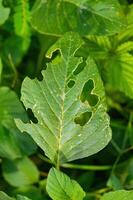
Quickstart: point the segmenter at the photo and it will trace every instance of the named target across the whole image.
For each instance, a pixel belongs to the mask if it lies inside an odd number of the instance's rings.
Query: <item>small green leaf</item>
[[[119,178],[113,174],[112,174],[109,179],[107,183],[107,186],[112,188],[114,190],[118,190],[122,189],[122,184]]]
[[[5,24],[6,19],[7,20],[10,13],[10,8],[6,8],[2,6],[4,5],[2,5],[3,0],[0,0],[0,24],[1,26],[4,22]]]
[[[15,194],[19,194],[27,197],[33,200],[46,200],[45,198],[45,194],[43,193],[42,195],[42,190],[45,191],[46,186],[43,185],[40,189],[40,187],[36,186],[38,187],[32,185],[28,185],[30,186],[27,186],[16,188],[14,192]],[[39,182],[39,186],[40,186],[40,180]]]
[[[29,198],[21,195],[17,195],[17,196],[16,200],[31,200]]]
[[[72,31],[78,32],[82,36],[90,34],[104,35],[105,34],[113,34],[119,31],[120,31],[123,26],[123,22],[122,18],[121,9],[119,4],[117,0],[83,0],[85,1],[77,0],[53,0],[45,1],[37,0],[33,8],[31,20],[32,25],[35,29],[41,33],[59,36],[63,35],[65,32]]]
[[[14,137],[13,134],[6,129],[0,125],[0,156],[8,159],[15,159],[22,156],[19,148],[17,142]]]
[[[105,194],[100,200],[132,200],[133,198],[133,191],[119,190],[120,191],[110,192]]]
[[[17,0],[17,2],[15,8],[14,20],[15,32],[16,34],[22,37],[26,37],[27,35],[27,38],[30,34],[30,30],[29,23],[30,16],[29,5],[29,1],[27,0]]]
[[[0,87],[0,96],[1,94],[0,103],[0,122],[3,126],[11,131],[15,129],[16,129],[15,123],[14,122],[14,118],[18,117],[19,118],[25,121],[28,119],[26,113],[23,108],[20,101],[19,100],[17,96],[14,91],[11,90],[7,87]]]
[[[106,113],[106,107],[104,90],[98,71],[94,62],[91,58],[88,58],[83,70],[77,74],[75,72],[79,66],[79,64],[83,62],[82,58],[74,57],[75,53],[82,44],[80,37],[74,33],[67,33],[49,50],[48,54],[49,58],[55,50],[59,49],[60,55],[55,58],[52,63],[48,63],[46,71],[42,71],[43,81],[33,80],[26,78],[22,85],[22,96],[21,98],[26,108],[31,108],[38,121],[38,123],[31,122],[26,124],[19,120],[15,120],[18,127],[22,131],[28,132],[36,142],[44,151],[51,161],[59,165],[62,163],[89,156],[101,150],[107,145],[111,138],[111,133],[109,125],[109,119]],[[71,79],[76,83],[70,88],[68,84]],[[84,123],[80,123],[80,119],[84,119]],[[93,104],[89,101],[94,99]],[[83,113],[87,113],[90,113],[84,116]],[[85,91],[88,90],[88,93]],[[78,116],[78,120],[76,120]]]
[[[10,197],[5,193],[1,191],[0,192],[0,200],[15,200],[15,199]]]
[[[14,62],[15,67],[19,65],[18,64],[22,61],[22,59],[26,52],[29,46],[30,42],[30,41],[29,37],[24,38],[14,35],[11,36],[7,38],[6,39],[3,43],[3,46],[2,57],[5,63],[10,67],[9,59],[8,58],[10,54],[11,56],[13,64]]]
[[[66,175],[63,173],[59,171],[54,168],[52,168],[49,173],[47,181],[47,185],[46,188],[49,195],[53,200],[82,200],[84,198],[85,194],[85,193],[81,187],[76,181],[72,180]]]
[[[21,195],[17,195],[17,198],[12,198],[10,197],[5,193],[1,191],[0,192],[0,200],[32,200],[26,197]]]
[[[15,92],[11,90],[7,87],[0,87],[0,156],[10,159],[14,159],[19,157],[23,154],[29,155],[36,151],[36,145],[30,136],[23,134],[18,130],[14,122],[14,118],[19,118],[26,122],[28,119],[27,115],[24,109]]]
[[[37,169],[35,164],[29,159],[26,157],[22,157],[24,158],[14,160],[14,161],[9,160],[5,160],[2,162],[3,174],[4,177],[7,182],[11,185],[17,187],[21,187],[23,186],[32,184],[38,181],[39,175],[39,173]]]

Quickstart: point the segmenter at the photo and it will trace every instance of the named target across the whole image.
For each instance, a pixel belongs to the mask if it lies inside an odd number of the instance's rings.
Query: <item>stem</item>
[[[85,170],[96,171],[101,171],[108,170],[112,169],[112,166],[108,165],[100,165],[102,166],[96,165],[85,165],[71,164],[73,163],[69,164],[68,163],[66,164],[62,164],[61,167],[73,169]]]
[[[18,79],[18,74],[14,64],[12,58],[11,54],[8,54],[8,58],[10,65],[10,66],[14,73],[14,79],[12,85],[12,87],[14,87],[16,82]]]
[[[130,113],[128,124],[126,129],[123,141],[121,150],[117,158],[116,159],[116,160],[112,168],[112,171],[111,173],[112,175],[117,165],[120,160],[121,156],[125,153],[125,148],[128,137],[128,130],[130,129],[131,125],[132,117],[132,113]]]
[[[48,175],[48,173],[44,172],[41,171],[40,174],[42,177],[47,177]]]
[[[93,196],[97,198],[97,199],[101,199],[101,195],[105,193],[105,192],[109,192],[110,190],[110,188],[101,188],[101,189],[90,192],[86,192],[88,193],[85,195],[89,196]]]
[[[38,154],[38,156],[39,158],[47,163],[52,164],[52,163],[49,159],[44,156],[40,154]]]
[[[108,165],[100,165],[102,166],[96,165],[81,165],[70,163],[72,164],[66,163],[68,164],[63,164],[59,167],[74,169],[84,170],[95,171],[99,171],[108,170],[112,169],[112,166]],[[49,159],[40,154],[38,154],[38,157],[44,161],[50,164],[53,164]],[[57,166],[56,167],[57,169]]]
[[[120,148],[114,140],[112,138],[111,143],[115,149],[119,154],[121,153],[121,149]]]

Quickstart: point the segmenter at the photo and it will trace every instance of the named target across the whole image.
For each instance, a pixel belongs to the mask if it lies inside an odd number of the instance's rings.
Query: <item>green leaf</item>
[[[107,183],[107,186],[112,188],[114,190],[118,190],[122,189],[122,184],[119,178],[113,174],[112,174],[109,179]]]
[[[7,20],[10,13],[10,8],[4,8],[2,4],[3,0],[0,0],[0,24],[1,26],[4,22],[5,24],[6,19]]]
[[[35,152],[36,148],[37,148],[31,137],[25,134],[22,134],[17,128],[14,122],[14,118],[19,118],[24,121],[28,121],[28,119],[27,115],[18,98],[14,91],[11,90],[7,87],[0,87],[0,156],[11,159],[14,159],[19,157],[23,154],[29,155]]]
[[[19,65],[22,60],[23,57],[27,51],[30,43],[30,41],[29,37],[24,38],[14,35],[11,36],[7,38],[6,39],[3,43],[3,46],[2,57],[5,63],[10,67],[9,56],[10,55],[11,55],[12,61],[15,66],[15,67]]]
[[[47,185],[46,188],[49,195],[53,200],[82,200],[84,198],[85,194],[85,193],[81,187],[76,181],[72,180],[66,175],[63,173],[59,171],[54,168],[52,168],[49,173],[47,181]]]
[[[15,198],[12,198],[10,197],[5,193],[1,191],[0,192],[0,200],[15,200]],[[17,196],[16,200],[30,200],[30,199],[26,197],[21,195],[17,195]]]
[[[22,37],[25,37],[30,35],[29,19],[30,19],[29,3],[29,1],[27,0],[17,0],[17,4],[15,8],[14,20],[15,32],[18,35]]]
[[[108,54],[107,54],[110,49],[112,48],[111,43],[109,37],[105,36],[98,36],[92,35],[85,38],[85,44],[81,47],[77,53],[77,55],[85,57],[85,59],[89,55],[95,59],[97,61],[98,59],[102,60],[100,59],[104,59],[106,58]]]
[[[17,96],[14,91],[11,90],[7,87],[0,87],[0,96],[1,94],[0,103],[0,114],[1,112],[0,119],[0,123],[6,128],[10,130],[11,130],[16,128],[15,125],[13,117],[14,118],[19,118],[25,121],[27,121],[27,117],[26,113],[23,108]]]
[[[37,182],[39,177],[39,173],[37,169],[35,164],[29,159],[26,157],[22,157],[24,158],[14,160],[14,161],[9,160],[5,160],[2,162],[3,174],[4,177],[7,182],[11,185],[17,187],[21,187],[23,186],[32,184]]]
[[[17,199],[15,200],[31,200],[29,198],[21,195],[17,195]]]
[[[21,153],[18,145],[17,142],[14,137],[12,133],[11,133],[6,129],[0,125],[0,156],[6,158],[11,159],[15,159],[19,157],[21,157]]]
[[[69,31],[73,31],[77,32],[82,36],[90,34],[104,35],[107,34],[113,34],[119,31],[120,31],[123,26],[123,22],[122,18],[121,9],[119,4],[117,0],[83,0],[85,1],[79,0],[53,0],[45,1],[37,0],[33,8],[31,20],[32,25],[35,29],[41,33],[53,35],[60,36],[66,32]]]
[[[114,199],[119,200],[132,200],[133,198],[133,191],[119,190],[120,191],[110,192],[105,194],[100,200],[116,200]]]
[[[36,124],[31,122],[26,124],[19,120],[16,120],[16,124],[21,131],[28,132],[36,142],[44,151],[47,156],[55,163],[58,165],[66,162],[81,158],[83,158],[98,152],[107,145],[111,138],[111,131],[109,125],[109,119],[106,113],[106,107],[104,90],[98,71],[94,62],[91,58],[88,58],[84,64],[84,69],[80,72],[79,71],[80,64],[84,61],[82,59],[74,56],[76,52],[82,44],[80,37],[74,33],[66,33],[49,51],[48,55],[50,58],[55,50],[60,50],[60,54],[52,62],[47,65],[46,71],[42,71],[43,80],[41,81],[36,79],[32,80],[28,78],[25,79],[22,85],[22,96],[21,98],[26,108],[31,108],[38,121]]]
[[[119,90],[123,92],[128,96],[131,98],[133,98],[133,57],[131,54],[127,53],[121,53],[123,54],[118,54],[110,59],[108,63],[106,63],[106,80],[107,84],[108,84],[115,90]]]
[[[3,66],[2,61],[0,56],[0,82],[1,84],[2,76]]]
[[[20,187],[16,189],[15,189],[14,193],[16,194],[20,194],[29,198],[33,200],[46,200],[45,197],[44,192],[42,195],[42,190],[46,192],[45,190],[46,186],[43,185],[42,188],[41,188],[37,186],[38,187],[31,185],[30,186]],[[40,182],[39,180],[39,184],[40,186]]]
[[[5,193],[1,191],[0,192],[0,200],[15,200],[15,199],[10,197]]]

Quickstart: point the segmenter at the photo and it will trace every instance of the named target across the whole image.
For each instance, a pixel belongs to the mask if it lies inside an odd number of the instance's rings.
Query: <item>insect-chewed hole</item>
[[[71,88],[75,85],[75,81],[74,80],[70,80],[67,85],[68,85],[69,88]]]
[[[84,61],[81,63],[80,63],[73,73],[74,75],[78,75],[84,68],[86,64],[86,62]]]
[[[81,125],[79,126],[83,126],[88,122],[92,115],[92,112],[87,112],[83,113],[79,116],[74,119],[74,121],[75,123]]]
[[[81,96],[80,98],[82,102],[89,101],[87,102],[91,105],[89,106],[94,106],[98,103],[98,99],[99,100],[97,95],[93,94],[91,94],[92,91],[94,87],[94,83],[92,79],[91,79],[87,81],[84,86],[82,91]]]
[[[34,123],[38,123],[38,121],[34,114],[30,108],[28,108],[27,111],[29,119]]]

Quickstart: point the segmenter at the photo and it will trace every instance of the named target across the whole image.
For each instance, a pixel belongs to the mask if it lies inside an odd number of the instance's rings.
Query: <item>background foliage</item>
[[[115,200],[133,199],[133,159],[132,155],[133,145],[133,34],[133,5],[131,1],[123,0],[40,0],[0,0],[0,191],[0,200],[47,200],[51,198],[55,200],[69,199],[78,200],[84,199],[89,200]],[[44,80],[51,88],[50,92],[55,90],[54,96],[60,103],[60,98],[55,96],[59,91],[55,83],[51,74],[52,69],[62,88],[64,77],[68,82],[63,83],[67,89],[66,94],[70,89],[71,93],[65,101],[66,107],[70,105],[70,100],[73,101],[76,95],[82,93],[79,101],[74,103],[71,112],[66,113],[64,124],[70,119],[68,130],[77,130],[76,127],[80,127],[79,134],[81,133],[81,127],[86,127],[86,130],[93,131],[96,126],[99,127],[94,137],[90,138],[84,136],[75,138],[71,135],[69,143],[64,144],[63,148],[64,158],[59,150],[58,139],[54,137],[54,133],[49,137],[45,138],[44,136],[40,139],[35,128],[40,128],[41,120],[41,115],[37,113],[38,109],[49,119],[46,124],[56,132],[56,126],[59,122],[55,120],[55,116],[51,113],[42,96],[44,91],[47,96],[48,100],[57,115],[60,116],[60,111],[52,100],[51,95],[44,86]],[[106,114],[106,110],[110,118],[110,126],[112,130],[112,140],[110,135],[109,120]],[[75,113],[77,114],[75,120],[76,126],[72,129],[73,125],[72,120]],[[76,69],[75,65],[79,68],[72,77],[70,72]],[[51,166],[56,163],[62,172]],[[64,70],[67,65],[69,73],[65,74]],[[89,102],[89,115],[87,106],[85,101]],[[50,148],[46,146],[45,142],[50,143]],[[92,113],[94,121],[89,120]],[[106,135],[101,131],[104,126]],[[72,151],[70,147],[73,143],[74,147]],[[20,100],[20,96],[24,104],[25,108]],[[41,129],[41,136],[45,128]],[[62,134],[62,141],[66,139]],[[23,134],[18,128],[25,131]],[[49,149],[54,145],[54,150]],[[35,106],[36,102],[38,105],[36,110]],[[85,85],[82,92],[82,85]],[[45,70],[41,75],[41,70]],[[93,140],[97,144],[92,144]],[[22,98],[21,95],[21,86],[22,88]],[[73,162],[66,163],[68,160]],[[19,119],[15,123],[15,119]],[[89,126],[85,125],[88,122]]]

